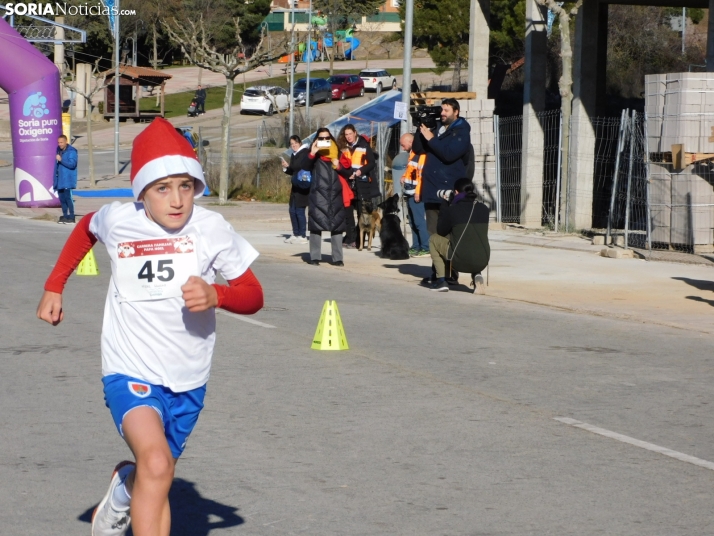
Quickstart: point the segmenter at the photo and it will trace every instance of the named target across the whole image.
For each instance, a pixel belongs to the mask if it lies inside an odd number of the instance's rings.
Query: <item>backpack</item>
[[[291,183],[295,186],[301,188],[309,188],[311,183],[311,172],[304,170],[300,170],[292,176]]]

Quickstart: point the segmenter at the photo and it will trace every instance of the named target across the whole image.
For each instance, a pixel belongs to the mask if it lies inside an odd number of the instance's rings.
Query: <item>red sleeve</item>
[[[61,294],[69,277],[97,241],[97,238],[89,231],[89,227],[94,211],[83,217],[76,225],[66,242],[55,265],[44,286],[44,290]]]
[[[218,300],[218,307],[235,314],[254,314],[262,308],[264,303],[263,291],[259,282],[253,273],[249,268],[244,274],[237,278],[228,281],[228,286],[224,285],[214,284],[213,285],[217,292]]]

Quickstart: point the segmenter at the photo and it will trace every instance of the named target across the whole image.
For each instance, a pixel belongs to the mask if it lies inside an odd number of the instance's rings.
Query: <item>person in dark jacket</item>
[[[310,259],[309,264],[319,265],[321,258],[321,232],[326,231],[331,232],[332,264],[336,266],[343,266],[342,234],[345,230],[346,224],[342,188],[342,184],[336,170],[339,165],[337,145],[329,130],[323,127],[318,130],[310,151],[303,163],[303,169],[311,172],[311,185],[308,201],[308,228],[310,232]]]
[[[473,179],[473,149],[470,139],[470,126],[467,121],[459,117],[460,107],[457,100],[448,98],[442,101],[441,127],[432,131],[422,124],[415,136],[413,146],[415,154],[427,154],[422,173],[422,183],[421,198],[425,205],[427,228],[430,234],[435,234],[441,201],[437,192],[441,190],[453,190],[455,181],[462,178]]]
[[[344,243],[346,248],[356,248],[357,231],[354,211],[355,207],[360,215],[363,202],[371,201],[373,206],[377,206],[382,200],[378,181],[376,177],[376,160],[375,155],[369,143],[363,137],[359,136],[354,125],[347,123],[338,136],[337,143],[341,153],[338,173],[345,178],[355,193],[355,201],[345,209],[347,221],[346,226],[346,233]]]
[[[58,146],[56,152],[56,160],[54,173],[53,186],[54,191],[57,192],[62,208],[63,215],[59,218],[58,223],[63,224],[75,223],[75,216],[71,190],[77,188],[77,176],[78,154],[75,148],[68,144],[68,138],[64,135],[58,136]]]
[[[436,273],[436,279],[429,287],[431,291],[448,292],[448,286],[446,279],[447,263],[450,269],[471,274],[474,291],[479,294],[484,294],[484,285],[481,271],[488,265],[490,258],[490,248],[488,240],[489,210],[485,204],[478,201],[472,181],[464,178],[455,182],[452,201],[442,201],[437,224],[437,232],[429,237],[430,252]]]
[[[308,205],[308,198],[310,190],[309,173],[302,170],[303,162],[307,155],[310,149],[309,145],[302,143],[299,136],[294,135],[290,137],[290,145],[292,152],[289,163],[281,158],[284,172],[291,176],[291,190],[289,202],[289,210],[292,226],[292,235],[284,241],[287,243],[302,244],[308,243],[306,236],[306,217],[305,210]]]
[[[205,114],[205,103],[207,96],[206,90],[199,85],[195,93],[195,98],[197,106],[196,107],[196,112],[198,113]]]

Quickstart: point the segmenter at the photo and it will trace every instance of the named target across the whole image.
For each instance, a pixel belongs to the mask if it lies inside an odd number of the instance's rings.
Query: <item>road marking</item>
[[[676,459],[688,463],[712,470],[714,470],[714,463],[663,447],[614,432],[569,418],[559,417],[555,417],[554,420],[606,437],[641,448],[662,454]]]
[[[217,308],[217,312],[221,314],[235,318],[242,321],[262,327],[271,329],[277,327],[272,325],[255,320],[246,316],[232,313]]]

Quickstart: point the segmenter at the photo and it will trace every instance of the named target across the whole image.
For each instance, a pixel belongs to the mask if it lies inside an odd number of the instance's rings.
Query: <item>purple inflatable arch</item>
[[[8,93],[9,99],[14,168],[16,203],[18,207],[60,207],[59,199],[53,189],[53,180],[57,139],[62,133],[60,83],[58,68],[8,24],[4,19],[0,18],[0,87]]]

